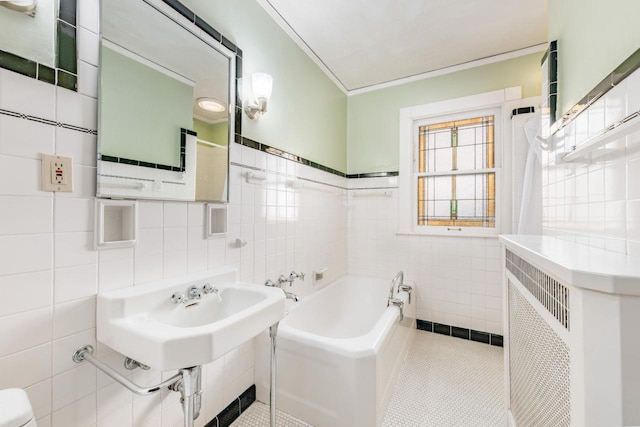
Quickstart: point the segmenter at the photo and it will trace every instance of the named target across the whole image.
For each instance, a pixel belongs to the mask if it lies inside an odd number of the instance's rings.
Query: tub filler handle
[[[400,311],[400,322],[402,322],[404,318],[403,310],[404,302],[401,300],[397,298],[393,298],[389,299],[389,304],[387,305],[392,305],[398,307]]]
[[[411,304],[411,300],[412,286],[411,286],[404,284],[400,284],[398,287],[398,292],[399,292],[403,291],[408,293],[408,304]]]

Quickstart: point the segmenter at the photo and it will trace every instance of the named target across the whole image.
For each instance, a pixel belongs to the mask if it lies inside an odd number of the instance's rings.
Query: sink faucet
[[[201,288],[196,285],[191,285],[183,292],[177,292],[173,293],[170,299],[172,303],[177,304],[181,303],[186,304],[191,301],[201,299],[204,294],[208,294],[212,293],[216,294],[219,292],[217,288],[209,283],[205,283]]]

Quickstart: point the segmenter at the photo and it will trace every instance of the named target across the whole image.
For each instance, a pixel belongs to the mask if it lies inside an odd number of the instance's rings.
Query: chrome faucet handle
[[[403,321],[404,317],[403,309],[404,303],[403,301],[397,298],[390,298],[388,302],[388,306],[391,305],[398,307],[400,311],[400,321]]]
[[[290,283],[291,281],[292,283],[295,279],[299,279],[304,281],[305,275],[303,272],[297,273],[294,271],[292,271],[289,276]]]
[[[397,291],[398,293],[402,291],[407,292],[408,294],[408,304],[411,304],[411,298],[412,290],[412,286],[404,284],[400,284],[399,286],[398,284],[398,289]]]
[[[218,292],[218,289],[213,286],[209,283],[205,283],[202,288],[203,293],[206,294]]]
[[[285,277],[284,275],[280,275],[278,279],[278,283],[281,284],[289,282],[291,285],[291,281],[290,278]]]
[[[184,294],[181,292],[174,292],[176,293],[172,294],[171,299],[170,299],[173,304],[178,304],[182,302],[184,302],[185,298]]]
[[[203,296],[201,292],[196,285],[191,285],[187,290],[187,294],[190,300],[191,299],[199,299]]]
[[[270,279],[269,279],[265,281],[264,285],[266,286],[273,287],[277,287],[277,284]]]

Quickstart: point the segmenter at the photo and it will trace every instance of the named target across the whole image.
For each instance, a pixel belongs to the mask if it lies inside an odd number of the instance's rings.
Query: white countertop
[[[578,287],[607,293],[631,295],[640,295],[640,258],[594,248],[547,236],[509,235],[500,235],[500,242],[510,250],[566,284]]]

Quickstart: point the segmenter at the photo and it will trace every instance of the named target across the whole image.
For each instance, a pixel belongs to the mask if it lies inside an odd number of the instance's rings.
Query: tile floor
[[[393,395],[383,422],[384,427],[407,427],[411,426],[430,427],[462,426],[467,427],[502,427],[507,425],[504,401],[503,366],[503,352],[501,348],[422,331],[417,331],[408,355],[400,373]],[[231,425],[235,427],[267,427],[269,423],[269,411],[267,405],[256,402]],[[303,427],[309,425],[286,414],[279,412],[277,425],[284,427]]]

